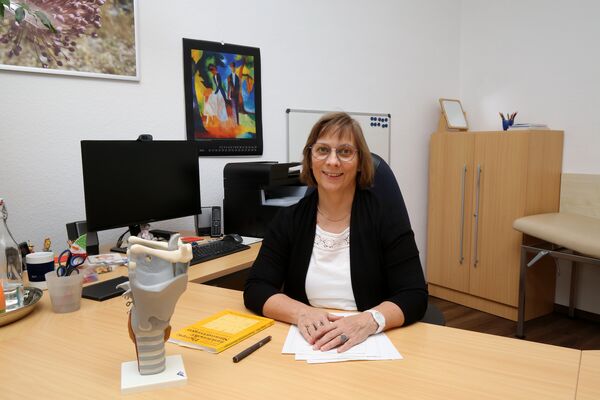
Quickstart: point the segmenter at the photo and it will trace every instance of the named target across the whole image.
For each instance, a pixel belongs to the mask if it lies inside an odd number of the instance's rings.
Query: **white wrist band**
[[[364,311],[370,313],[375,321],[377,323],[378,327],[375,333],[376,334],[380,333],[381,332],[385,329],[386,322],[385,317],[382,313],[376,310],[372,309]]]

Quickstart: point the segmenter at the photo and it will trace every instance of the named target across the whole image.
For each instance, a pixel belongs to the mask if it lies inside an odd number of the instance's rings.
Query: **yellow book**
[[[239,312],[231,310],[224,310],[184,328],[171,335],[170,342],[183,346],[204,350],[213,353],[218,353],[236,344],[262,330],[274,324],[274,320],[254,315]]]

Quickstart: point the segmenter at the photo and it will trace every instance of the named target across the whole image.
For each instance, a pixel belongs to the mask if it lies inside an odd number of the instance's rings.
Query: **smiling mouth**
[[[331,173],[324,171],[322,171],[326,176],[336,178],[334,177],[339,177],[343,175],[343,173]]]

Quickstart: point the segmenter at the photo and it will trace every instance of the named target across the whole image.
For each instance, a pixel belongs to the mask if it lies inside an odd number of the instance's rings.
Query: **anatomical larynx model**
[[[172,235],[168,243],[152,241],[134,237],[129,238],[130,247],[128,251],[129,265],[129,281],[118,286],[127,291],[122,295],[132,303],[129,318],[129,335],[135,344],[138,363],[138,370],[141,375],[150,375],[160,373],[165,370],[165,352],[164,343],[169,337],[171,328],[169,323],[177,301],[187,287],[187,271],[192,255],[191,244],[180,244],[178,235]]]

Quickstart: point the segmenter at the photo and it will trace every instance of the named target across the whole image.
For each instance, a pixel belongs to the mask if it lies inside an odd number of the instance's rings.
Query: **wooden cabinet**
[[[525,131],[501,132],[439,132],[432,135],[430,144],[427,267],[430,295],[442,298],[513,320],[517,319],[520,246],[524,236],[512,228],[513,221],[521,216],[558,211],[562,160],[563,131]],[[528,271],[527,286],[529,295],[526,320],[551,312],[553,307],[555,274],[553,264],[548,262],[546,267]]]

